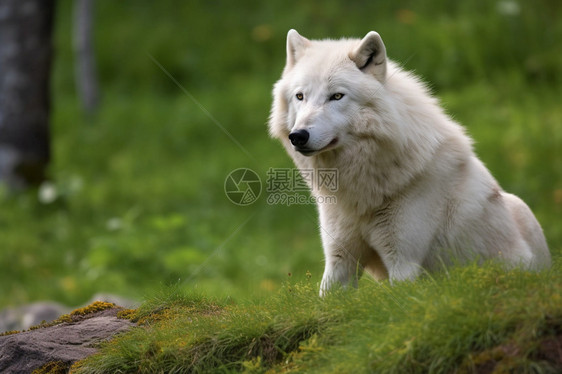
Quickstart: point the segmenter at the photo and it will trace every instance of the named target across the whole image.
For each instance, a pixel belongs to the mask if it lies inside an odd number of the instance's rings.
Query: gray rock
[[[47,301],[43,302],[38,302],[18,307],[12,307],[0,311],[0,333],[2,332],[14,330],[25,330],[30,328],[43,322],[50,322],[56,319],[60,316],[69,312],[70,308],[58,303]]]
[[[20,306],[7,308],[0,311],[0,333],[15,330],[26,330],[43,322],[50,322],[65,314],[69,313],[74,308],[70,308],[62,304],[51,301],[42,301]],[[86,303],[80,307],[89,305],[95,301],[101,301],[113,303],[121,307],[132,309],[138,308],[140,303],[134,300],[122,297],[117,295],[105,293],[97,293]]]
[[[121,308],[114,308],[82,316],[73,316],[73,322],[64,323],[57,325],[5,336],[0,336],[0,373],[28,373],[50,362],[59,361],[69,365],[95,353],[97,344],[131,328],[134,324],[128,320],[116,318],[116,314]]]

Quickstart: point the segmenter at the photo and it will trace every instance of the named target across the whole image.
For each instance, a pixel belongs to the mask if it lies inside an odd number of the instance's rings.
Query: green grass
[[[538,274],[520,271],[507,272],[493,265],[456,268],[433,277],[428,276],[414,283],[401,283],[390,287],[388,283],[365,282],[358,290],[349,292],[338,291],[323,299],[318,298],[315,284],[311,282],[286,283],[280,292],[257,303],[232,304],[226,301],[216,302],[196,294],[170,289],[144,304],[134,318],[142,325],[104,345],[99,353],[79,363],[77,373],[95,373],[118,372],[126,373],[235,372],[266,372],[341,373],[345,372],[416,373],[433,373],[470,372],[490,359],[497,363],[496,370],[543,373],[555,373],[555,366],[543,360],[538,342],[552,335],[562,327],[562,276],[559,262],[552,271]],[[504,351],[501,347],[510,347],[510,351]]]
[[[243,166],[257,171],[265,184],[268,168],[294,167],[280,145],[267,136],[266,123],[271,100],[270,89],[280,74],[284,61],[285,32],[293,26],[308,37],[363,36],[368,30],[377,29],[386,42],[389,55],[426,79],[454,118],[463,123],[476,142],[476,150],[504,188],[521,196],[532,208],[543,227],[555,257],[562,247],[562,152],[561,69],[559,54],[562,32],[558,1],[544,1],[520,4],[519,14],[503,15],[495,2],[480,1],[477,6],[439,2],[342,4],[335,1],[319,3],[253,2],[215,4],[206,2],[115,3],[102,1],[97,5],[96,40],[102,100],[97,115],[90,117],[81,112],[75,95],[70,37],[71,1],[59,1],[56,25],[52,128],[53,158],[50,170],[56,198],[50,203],[39,203],[36,190],[18,196],[0,190],[0,264],[0,307],[43,299],[54,299],[75,306],[97,292],[106,291],[140,299],[169,283],[223,297],[260,298],[279,288],[290,274],[302,280],[308,270],[316,281],[322,274],[322,256],[314,206],[268,206],[265,193],[256,204],[246,207],[232,205],[222,189],[228,172]],[[214,121],[153,62],[151,55],[212,115]],[[244,147],[244,151],[215,124],[215,119]]]
[[[231,369],[284,366],[289,370],[337,372],[337,367],[394,371],[419,361],[422,369],[436,371],[462,365],[468,352],[478,352],[511,339],[533,340],[533,334],[550,333],[546,315],[561,316],[548,298],[560,292],[560,266],[562,247],[562,108],[559,103],[562,92],[562,11],[560,1],[416,1],[398,2],[280,1],[260,2],[158,1],[96,2],[96,48],[102,100],[95,116],[84,115],[75,96],[70,34],[71,0],[57,1],[53,89],[51,186],[55,199],[39,201],[36,189],[15,195],[0,188],[0,308],[49,298],[75,307],[99,292],[110,292],[143,300],[171,287],[178,300],[161,301],[178,305],[169,335],[160,321],[134,333],[143,344],[135,348],[124,339],[118,355],[105,361],[121,365],[181,365],[202,346],[215,352],[195,361],[202,368],[224,365]],[[267,136],[266,123],[271,102],[271,87],[280,75],[285,60],[285,36],[290,27],[311,38],[350,36],[361,37],[374,28],[383,36],[389,56],[426,79],[447,110],[474,137],[476,151],[506,191],[516,193],[528,203],[543,226],[556,266],[545,274],[503,273],[493,268],[460,270],[392,288],[363,279],[358,291],[320,300],[316,296],[324,265],[314,205],[267,205],[265,193],[253,206],[237,207],[226,198],[223,188],[226,176],[237,167],[252,167],[265,182],[268,168],[294,167],[280,145]],[[215,305],[221,313],[208,315],[197,310],[200,305]],[[144,306],[147,317],[159,308],[157,300]],[[176,346],[174,332],[185,335],[185,346]],[[150,56],[169,72],[189,94],[176,85]],[[242,145],[242,149],[216,125],[216,121]],[[212,330],[225,320],[233,328]],[[196,325],[202,340],[187,332]],[[193,294],[204,295],[189,307]],[[166,347],[168,357],[153,347]],[[522,364],[534,362],[530,353]]]

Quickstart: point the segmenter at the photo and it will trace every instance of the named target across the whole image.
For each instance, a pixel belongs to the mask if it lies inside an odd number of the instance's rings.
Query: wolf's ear
[[[367,73],[373,74],[379,81],[384,82],[386,75],[386,63],[387,65],[386,50],[384,44],[380,36],[377,32],[371,31],[362,39],[360,43],[349,55],[350,59],[356,64],[359,69]]]
[[[302,36],[295,30],[291,28],[287,35],[287,55],[286,68],[290,68],[295,65],[298,60],[303,54],[306,48],[310,45],[310,41],[306,38]]]

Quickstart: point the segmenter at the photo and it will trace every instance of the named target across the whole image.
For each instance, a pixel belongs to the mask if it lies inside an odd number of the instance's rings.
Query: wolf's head
[[[461,156],[471,153],[471,146],[461,127],[445,114],[437,101],[417,77],[402,69],[387,57],[384,44],[377,32],[370,32],[362,39],[322,40],[308,40],[292,29],[287,36],[287,60],[281,79],[274,85],[274,98],[269,123],[270,134],[281,141],[299,169],[337,168],[339,172],[338,202],[347,201],[352,209],[366,211],[382,203],[384,199],[407,185],[435,161],[435,154],[447,144],[450,151]],[[367,195],[371,197],[370,208],[363,197]]]
[[[332,40],[312,41],[300,35],[294,30],[289,30],[287,38],[287,58],[282,77],[274,87],[274,101],[269,124],[271,134],[283,141],[288,148],[292,148],[307,157],[343,146],[354,138],[360,137],[368,131],[366,119],[370,117],[366,111],[375,111],[375,103],[380,95],[387,75],[387,59],[385,47],[378,33],[371,31],[361,40]]]

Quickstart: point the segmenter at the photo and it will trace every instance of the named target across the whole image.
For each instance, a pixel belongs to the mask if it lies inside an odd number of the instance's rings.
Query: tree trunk
[[[74,0],[74,30],[73,34],[74,40],[76,71],[76,78],[77,90],[83,106],[88,114],[93,114],[97,108],[98,100],[98,87],[96,74],[95,57],[93,42],[92,26],[93,20],[93,10],[94,0]]]
[[[37,185],[45,179],[46,169],[50,159],[49,127],[50,97],[49,87],[52,52],[51,40],[54,8],[54,0],[0,0],[0,180],[16,190],[31,185]]]

